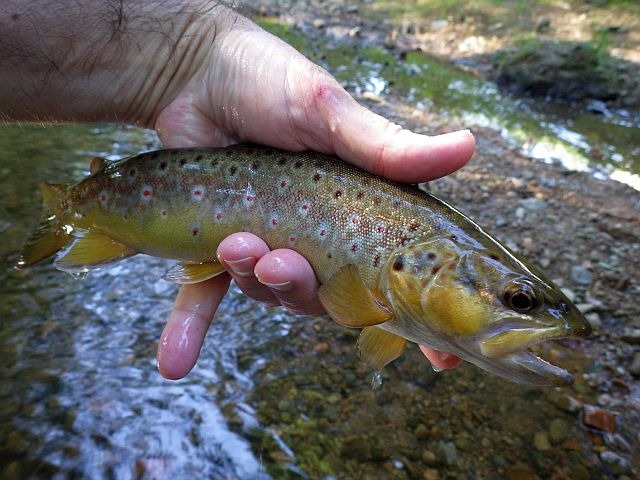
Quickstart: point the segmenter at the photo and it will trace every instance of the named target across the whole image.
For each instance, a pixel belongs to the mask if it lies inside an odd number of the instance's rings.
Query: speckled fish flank
[[[401,354],[407,340],[448,351],[506,378],[536,385],[559,385],[569,383],[571,375],[533,355],[527,347],[548,339],[587,335],[590,327],[571,303],[543,274],[497,242],[463,214],[422,190],[376,177],[333,157],[313,152],[297,153],[251,145],[212,149],[173,149],[145,153],[115,162],[91,161],[95,172],[75,186],[43,184],[45,215],[41,225],[25,247],[17,268],[25,268],[57,253],[55,266],[69,272],[86,271],[138,253],[179,260],[180,264],[169,271],[166,278],[187,284],[213,277],[224,271],[216,259],[216,246],[231,232],[246,231],[261,236],[270,248],[292,248],[308,259],[322,285],[318,297],[333,319],[344,325],[364,329],[359,341],[360,354],[378,369]]]

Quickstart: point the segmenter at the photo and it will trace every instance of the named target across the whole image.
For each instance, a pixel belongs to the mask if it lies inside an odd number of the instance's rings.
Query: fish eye
[[[524,283],[515,283],[508,286],[504,291],[503,300],[504,305],[513,310],[520,313],[527,313],[538,307],[540,303],[538,297],[532,285],[522,282]]]

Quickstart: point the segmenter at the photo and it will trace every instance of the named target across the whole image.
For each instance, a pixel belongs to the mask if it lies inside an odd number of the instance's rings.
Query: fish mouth
[[[565,386],[573,383],[573,376],[565,370],[548,362],[532,351],[531,347],[544,342],[571,337],[571,333],[561,326],[530,328],[524,328],[520,325],[503,325],[498,332],[480,342],[480,352],[486,363],[494,367],[494,370],[499,370],[501,375],[521,383],[539,386]]]

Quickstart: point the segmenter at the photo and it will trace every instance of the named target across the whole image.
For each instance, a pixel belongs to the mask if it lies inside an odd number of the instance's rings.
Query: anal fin
[[[360,357],[364,360],[376,370],[380,370],[389,363],[399,357],[404,351],[407,342],[404,338],[376,327],[367,327],[362,330],[357,343]]]
[[[180,284],[188,284],[197,283],[214,277],[224,272],[224,268],[216,259],[210,262],[200,263],[179,263],[170,268],[163,277],[164,280]]]
[[[131,248],[95,231],[88,231],[76,239],[68,249],[62,250],[54,262],[54,264],[58,269],[72,273],[90,270],[136,254],[137,252]]]
[[[393,317],[392,311],[373,295],[360,276],[357,267],[351,263],[344,266],[325,284],[320,287],[318,294],[320,301],[331,317],[338,323],[347,327],[360,328],[379,324],[387,321]]]

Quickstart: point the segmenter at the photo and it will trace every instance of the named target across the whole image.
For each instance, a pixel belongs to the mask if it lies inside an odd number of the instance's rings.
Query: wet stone
[[[560,443],[564,441],[567,437],[569,433],[569,428],[567,424],[564,420],[560,419],[555,419],[551,421],[549,428],[549,435],[551,442],[555,445]]]
[[[533,197],[520,200],[519,203],[524,209],[531,211],[540,211],[546,208],[548,204],[544,200]]]
[[[628,371],[635,377],[640,377],[640,352],[637,352],[628,368]]]
[[[433,465],[437,463],[438,461],[437,457],[435,453],[429,450],[426,450],[422,452],[421,457],[422,462],[427,465]]]
[[[576,265],[571,268],[571,278],[573,282],[579,285],[590,285],[593,281],[593,277],[587,268],[579,265]]]
[[[610,433],[614,433],[616,430],[616,421],[614,415],[609,411],[590,405],[584,405],[584,419],[583,421],[586,426]]]
[[[456,464],[457,460],[457,452],[456,445],[452,442],[440,442],[440,448],[447,464],[451,466]]]
[[[510,480],[535,480],[535,471],[529,466],[523,463],[516,463],[505,470],[505,479]]]
[[[546,431],[539,431],[534,434],[533,444],[535,448],[540,451],[546,451],[552,448],[549,439],[549,437]]]

